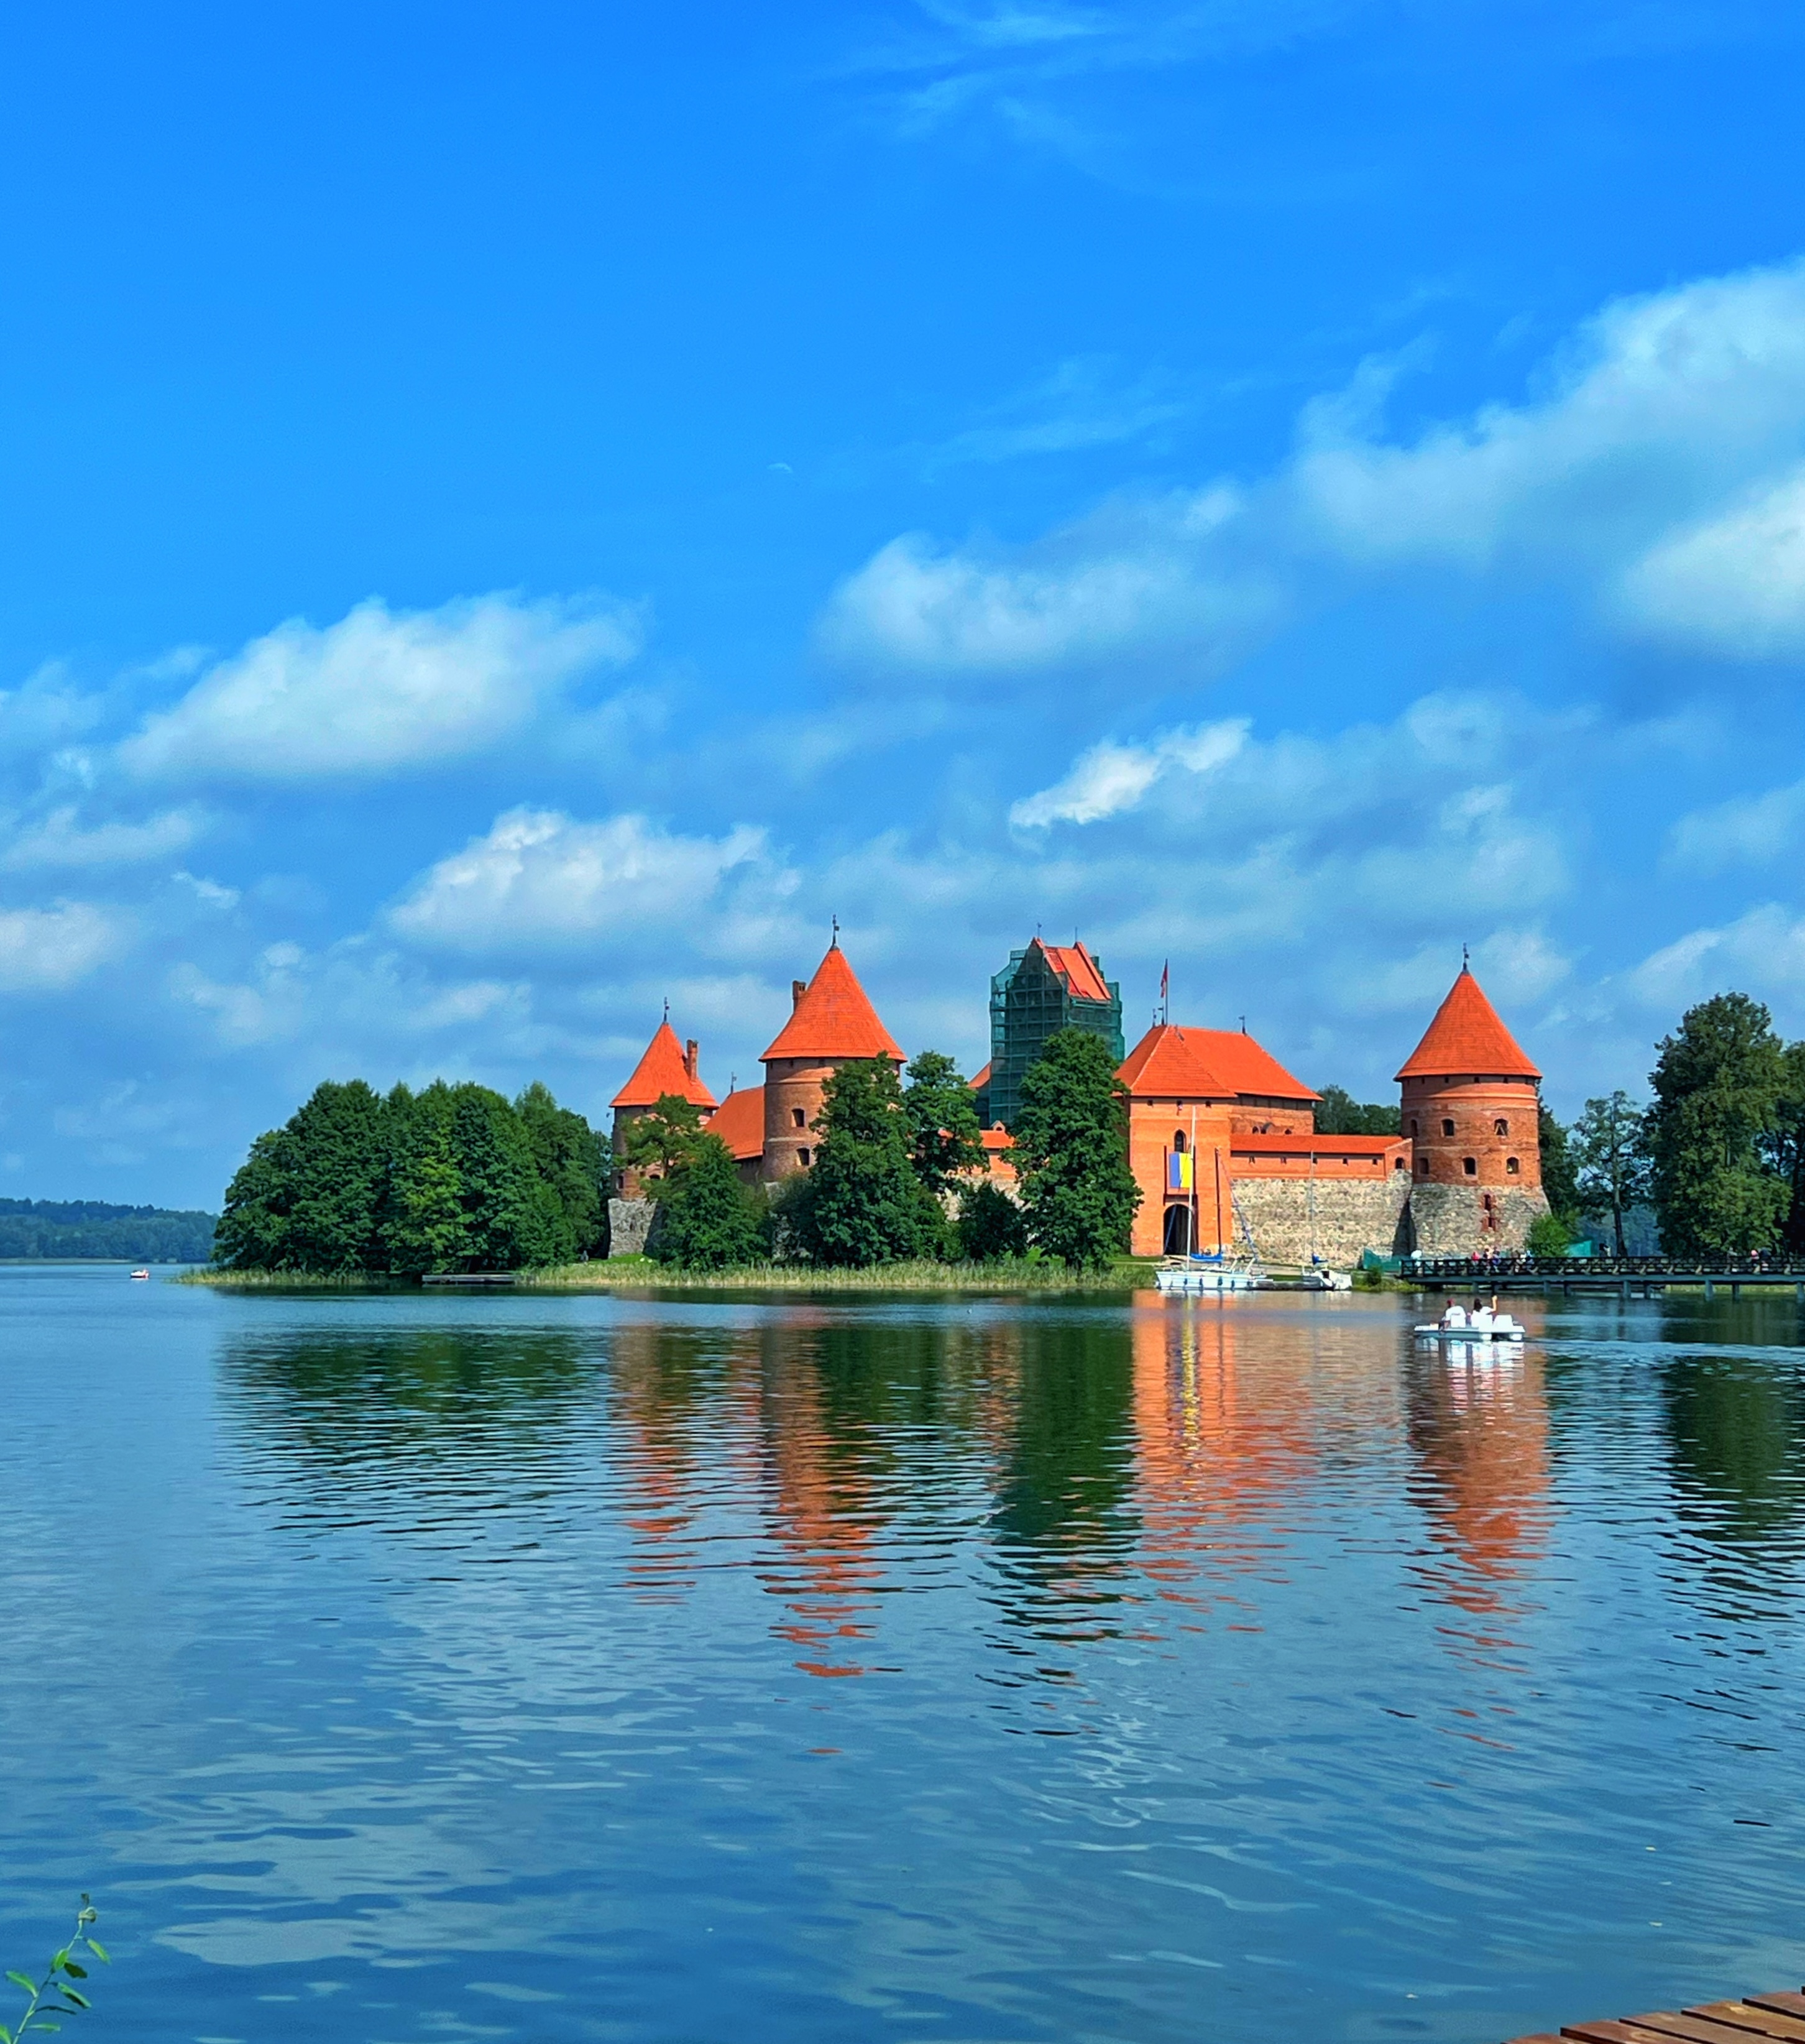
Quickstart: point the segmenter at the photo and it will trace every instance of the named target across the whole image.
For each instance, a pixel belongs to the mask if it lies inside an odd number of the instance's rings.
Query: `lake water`
[[[1523,1358],[1473,1367],[1412,1353],[1410,1302],[1377,1298],[1007,1302],[226,1297],[102,1270],[0,1270],[5,1484],[2,1965],[37,1964],[86,1887],[116,1962],[98,1981],[90,2039],[778,2039],[1494,2040],[1546,2023],[1805,1979],[1805,1458],[1800,1312],[1792,1299],[1528,1306],[1538,1339]]]

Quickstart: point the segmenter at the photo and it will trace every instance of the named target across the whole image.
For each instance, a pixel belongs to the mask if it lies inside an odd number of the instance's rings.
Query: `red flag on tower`
[[[1163,966],[1160,987],[1160,993],[1163,1012],[1167,1005],[1169,993],[1169,959]]]

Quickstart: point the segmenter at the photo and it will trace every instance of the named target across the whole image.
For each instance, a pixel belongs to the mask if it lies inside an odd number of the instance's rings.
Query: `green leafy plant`
[[[98,1919],[87,1894],[83,1894],[71,1940],[52,1956],[43,1981],[35,1981],[22,1971],[10,1970],[6,1977],[28,1996],[28,2004],[17,2024],[10,2028],[0,2023],[0,2044],[15,2044],[31,2034],[54,2032],[61,2028],[58,2018],[89,2009],[90,2003],[76,1983],[86,1980],[89,1974],[79,1954],[87,1954],[103,1964],[110,1964],[109,1954],[91,1934],[91,1926]]]

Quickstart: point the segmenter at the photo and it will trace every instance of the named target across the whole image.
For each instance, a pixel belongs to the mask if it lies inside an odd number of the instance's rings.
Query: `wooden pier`
[[[1805,1993],[1777,1991],[1750,1995],[1739,2000],[1713,2002],[1674,2011],[1661,2011],[1615,2019],[1581,2022],[1564,2026],[1558,2033],[1542,2032],[1510,2040],[1510,2044],[1755,2044],[1757,2039],[1786,2039],[1792,2044],[1805,2044]]]

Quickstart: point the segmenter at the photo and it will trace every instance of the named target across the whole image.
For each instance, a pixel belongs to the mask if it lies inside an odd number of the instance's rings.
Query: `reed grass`
[[[714,1271],[686,1270],[643,1258],[625,1258],[520,1274],[517,1289],[559,1290],[677,1289],[1016,1293],[1030,1292],[1118,1292],[1152,1283],[1152,1263],[1125,1258],[1102,1271],[1074,1271],[1058,1262],[1013,1259],[985,1264],[913,1260],[855,1269],[766,1263]]]
[[[857,1270],[766,1263],[716,1271],[685,1270],[641,1257],[590,1262],[516,1274],[515,1291],[606,1292],[645,1289],[875,1293],[898,1292],[1004,1294],[1051,1292],[1119,1292],[1152,1284],[1152,1263],[1126,1258],[1101,1271],[1073,1271],[1058,1262],[1014,1259],[986,1264],[908,1261]],[[417,1280],[381,1274],[242,1270],[209,1266],[182,1273],[169,1281],[227,1290],[284,1293],[384,1291],[417,1288]]]
[[[379,1273],[329,1273],[242,1270],[215,1266],[204,1266],[181,1273],[167,1281],[224,1289],[281,1292],[353,1291],[386,1291],[408,1288],[414,1281]]]

